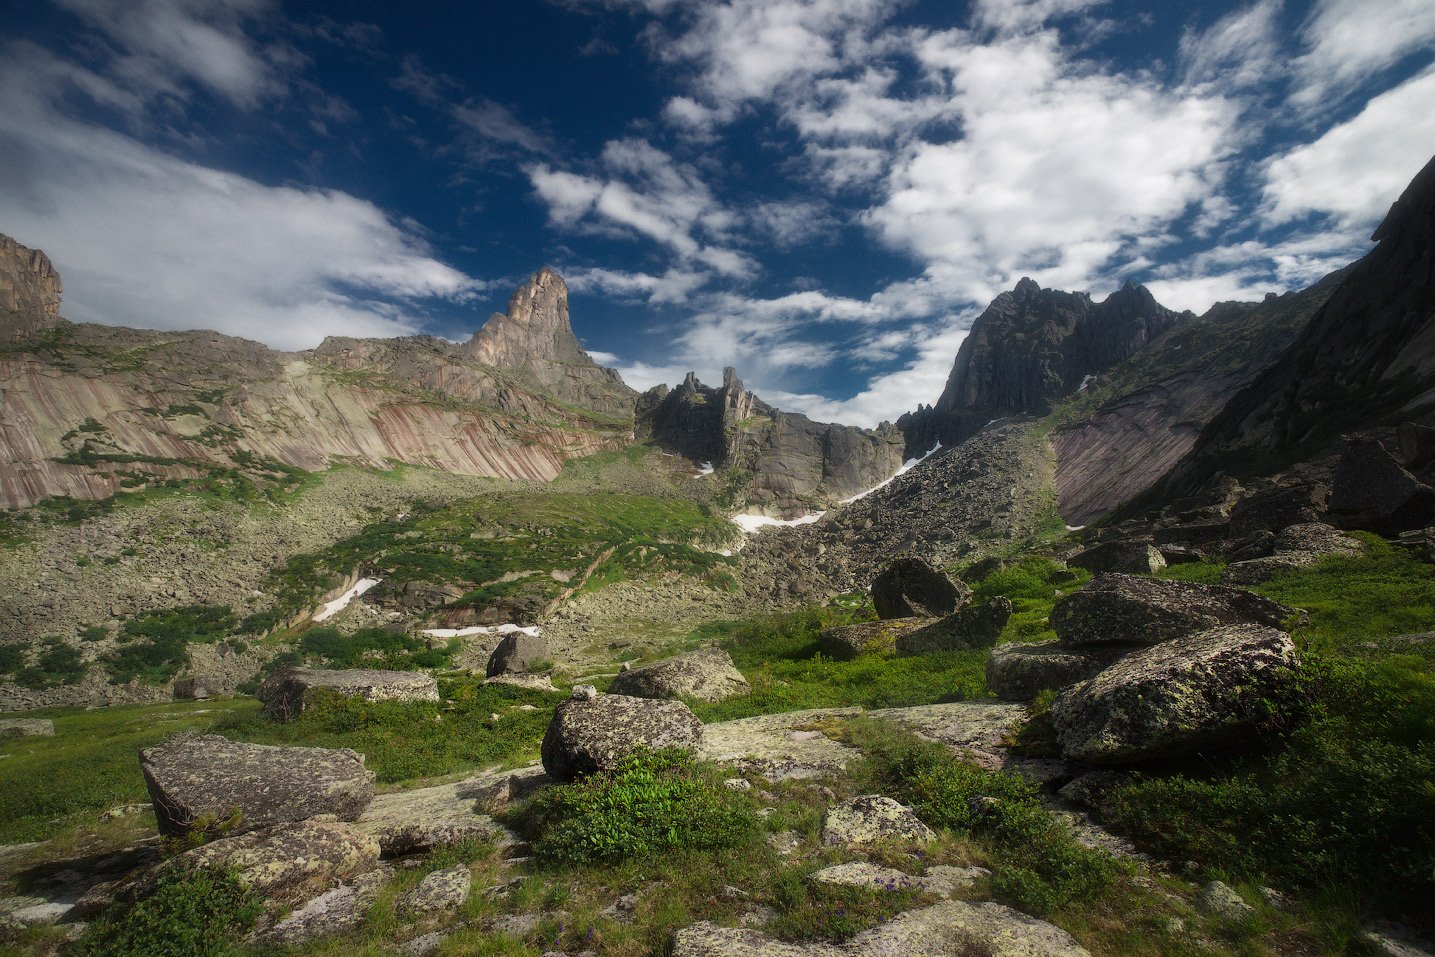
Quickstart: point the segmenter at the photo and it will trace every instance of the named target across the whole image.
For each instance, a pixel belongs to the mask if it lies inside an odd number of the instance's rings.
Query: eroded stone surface
[[[1100,575],[1088,586],[1057,601],[1049,619],[1063,645],[1078,647],[1110,644],[1153,645],[1224,625],[1248,623],[1277,627],[1300,613],[1296,610],[1255,594],[1234,588],[1113,573]]]
[[[54,722],[49,719],[38,719],[14,718],[12,719],[0,719],[0,738],[7,737],[49,737],[55,734]]]
[[[471,893],[472,876],[467,865],[462,864],[430,873],[416,886],[401,897],[397,905],[400,912],[413,916],[419,916],[458,909],[467,901]]]
[[[859,847],[887,841],[910,842],[926,842],[935,838],[935,833],[921,821],[911,809],[890,798],[879,795],[863,795],[829,808],[822,834],[822,842],[828,846]]]
[[[543,768],[556,780],[567,781],[583,774],[615,768],[621,760],[640,748],[657,749],[673,747],[697,750],[704,734],[702,724],[685,705],[679,702],[614,695],[602,695],[591,699],[574,697],[559,705],[542,743]]]
[[[505,807],[513,800],[542,786],[548,778],[537,766],[510,772],[484,772],[464,780],[429,787],[392,792],[376,796],[356,822],[356,826],[375,837],[385,856],[396,856],[476,838],[491,839],[503,844],[512,843],[513,835],[494,820],[491,814]]]
[[[320,691],[372,701],[439,701],[436,681],[430,673],[419,671],[392,671],[369,669],[328,670],[301,668],[287,668],[276,673],[262,684],[256,695],[263,702],[265,715],[277,721],[292,721],[299,717],[314,694]]]
[[[704,649],[643,665],[618,675],[610,684],[609,693],[643,698],[664,699],[691,699],[714,701],[749,693],[751,688],[728,654],[720,649]]]

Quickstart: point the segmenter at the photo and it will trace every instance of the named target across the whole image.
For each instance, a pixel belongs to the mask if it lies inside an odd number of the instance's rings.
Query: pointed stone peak
[[[59,309],[62,289],[59,276],[48,257],[41,251],[23,246],[9,236],[0,235],[0,341],[27,337],[60,322]]]
[[[1039,294],[1043,291],[1041,286],[1034,280],[1029,277],[1022,277],[1013,289],[1012,294],[1018,298],[1030,298]]]
[[[494,313],[468,344],[468,352],[480,362],[500,367],[517,368],[531,365],[534,360],[567,363],[591,362],[573,334],[570,323],[566,282],[554,269],[543,267],[509,299],[508,313]]]

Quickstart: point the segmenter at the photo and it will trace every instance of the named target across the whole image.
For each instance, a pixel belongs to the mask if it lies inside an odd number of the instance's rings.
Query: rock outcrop
[[[486,676],[491,678],[503,675],[528,673],[537,665],[547,660],[550,654],[546,640],[540,636],[521,631],[514,631],[503,638],[490,656],[486,665]]]
[[[59,276],[47,256],[41,251],[27,248],[8,236],[0,235],[0,343],[29,338],[58,324],[62,289]]]
[[[871,591],[874,608],[881,619],[921,617],[934,618],[951,614],[960,608],[971,595],[971,589],[963,582],[956,582],[923,560],[914,556],[904,556],[891,562],[873,579]]]
[[[619,674],[610,684],[609,691],[613,694],[655,699],[691,699],[714,701],[749,693],[751,688],[728,654],[720,649],[704,649],[647,664]]]
[[[866,795],[856,797],[828,809],[822,833],[822,844],[839,847],[857,847],[890,842],[925,842],[935,839],[935,833],[917,817],[911,809],[888,797],[877,795]]]
[[[682,702],[610,694],[590,698],[577,696],[559,705],[542,742],[541,751],[543,767],[554,780],[566,782],[585,774],[615,769],[623,759],[641,749],[655,750],[672,747],[694,750],[702,743],[702,724]]]
[[[363,756],[349,750],[268,746],[233,742],[219,736],[180,736],[140,753],[141,766],[161,834],[181,835],[196,829],[222,829],[231,834],[331,814],[343,821],[356,820],[373,798],[373,773],[364,767]]]
[[[1113,648],[1094,647],[1078,649],[1067,647],[1056,641],[1038,644],[1005,644],[994,648],[986,664],[987,684],[999,698],[1012,701],[1029,701],[1042,691],[1060,689],[1091,677],[1124,653],[1133,649],[1127,647]]]
[[[885,425],[874,431],[848,426],[812,422],[803,415],[779,411],[745,389],[733,368],[727,368],[721,389],[704,386],[692,373],[674,390],[662,385],[642,395],[637,404],[637,434],[664,449],[697,462],[752,473],[747,492],[752,504],[772,514],[804,513],[817,503],[832,502],[861,493],[892,477],[903,464],[903,438],[895,428]]]
[[[1252,623],[1276,628],[1300,614],[1298,610],[1241,589],[1112,573],[1099,576],[1084,588],[1057,601],[1049,619],[1063,646],[1074,647],[1110,645],[1154,645],[1223,625]]]
[[[1003,631],[1013,611],[1011,600],[1000,596],[980,604],[967,606],[922,628],[907,632],[897,637],[895,647],[899,655],[919,655],[940,652],[994,647]]]
[[[328,670],[304,668],[285,668],[270,676],[258,689],[256,696],[263,704],[264,714],[272,720],[286,722],[298,719],[316,694],[326,693],[372,701],[439,701],[436,679],[426,671],[391,671],[367,669]]]
[[[904,634],[931,626],[936,620],[929,618],[912,617],[863,622],[823,630],[818,637],[819,648],[822,654],[834,660],[843,661],[853,660],[865,654],[886,654],[895,651],[897,640]]]
[[[1096,765],[1116,765],[1181,755],[1243,741],[1258,731],[1262,721],[1269,719],[1268,702],[1278,699],[1298,665],[1294,644],[1285,632],[1259,625],[1242,624],[1224,626],[1177,638],[1126,655],[1094,677],[1059,694],[1049,712],[1064,756]]]

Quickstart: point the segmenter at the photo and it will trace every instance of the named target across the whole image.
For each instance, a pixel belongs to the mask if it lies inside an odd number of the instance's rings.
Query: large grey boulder
[[[704,649],[651,663],[620,674],[610,683],[610,693],[644,698],[663,699],[687,698],[708,701],[717,701],[751,692],[751,687],[725,651],[718,649]]]
[[[543,768],[557,781],[569,781],[587,773],[612,770],[626,757],[643,748],[655,750],[670,747],[696,750],[702,741],[702,722],[681,702],[609,694],[591,698],[575,696],[559,705],[542,742],[541,753]]]
[[[1363,553],[1364,547],[1359,541],[1324,523],[1308,523],[1286,527],[1275,538],[1273,544],[1274,553],[1268,556],[1233,562],[1222,572],[1222,583],[1237,586],[1259,584],[1287,571],[1315,566],[1329,555],[1355,556]]]
[[[351,750],[281,747],[232,742],[222,737],[182,735],[140,753],[141,766],[161,834],[174,836],[199,828],[226,825],[237,815],[231,834],[282,823],[299,821],[329,813],[346,822],[356,819],[373,799],[373,773],[365,768],[363,756]]]
[[[1234,588],[1113,573],[1101,575],[1084,588],[1057,601],[1049,619],[1063,645],[1076,647],[1111,644],[1153,645],[1227,624],[1250,623],[1278,627],[1301,612],[1250,592]]]
[[[962,582],[956,582],[921,559],[911,556],[904,556],[891,562],[875,578],[872,585],[873,604],[880,619],[923,617],[934,618],[951,614],[960,608],[971,596],[971,588]]]
[[[1081,568],[1093,573],[1118,572],[1137,574],[1152,574],[1165,568],[1167,563],[1161,551],[1148,539],[1118,540],[1100,543],[1066,559],[1068,566]]]
[[[1289,636],[1275,628],[1247,624],[1223,626],[1130,653],[1095,676],[1059,694],[1049,712],[1064,757],[1097,765],[1117,765],[1158,758],[1173,757],[1244,741],[1256,733],[1267,716],[1267,702],[1277,697],[1298,668],[1297,654]]]
[[[1029,701],[1043,690],[1060,689],[1091,677],[1130,648],[1112,646],[1077,649],[1064,646],[1057,642],[1034,644],[1003,644],[993,649],[986,665],[987,684],[997,697],[1010,701]]]
[[[545,662],[549,659],[549,650],[545,638],[520,631],[516,631],[509,634],[502,640],[491,654],[486,667],[486,676],[491,677],[513,673],[523,673],[531,671],[535,665]]]
[[[372,701],[439,701],[436,681],[431,674],[421,671],[393,671],[369,669],[330,670],[302,668],[285,668],[268,677],[255,694],[262,703],[265,715],[276,721],[292,721],[299,717],[317,693],[325,692]]]
[[[379,867],[379,849],[377,841],[348,824],[328,818],[281,825],[220,839],[177,855],[147,874],[137,892],[141,897],[163,877],[202,869],[230,871],[241,885],[258,893],[272,906],[307,900],[333,888],[336,883],[350,881]]]
[[[1277,532],[1291,525],[1322,521],[1332,492],[1327,486],[1316,483],[1300,483],[1274,487],[1249,494],[1233,507],[1230,518],[1229,537],[1234,540],[1260,532]]]
[[[859,623],[827,629],[821,632],[818,639],[819,649],[823,655],[834,660],[847,661],[853,660],[865,654],[889,654],[895,650],[898,638],[907,633],[925,628],[935,623],[938,619],[915,617],[911,618],[897,618]]]
[[[1435,521],[1435,491],[1411,474],[1381,442],[1372,438],[1358,437],[1348,441],[1334,473],[1329,504],[1330,512],[1341,525],[1391,535],[1410,529],[1424,528]]]
[[[0,719],[0,738],[7,737],[49,737],[55,734],[54,722],[50,719],[15,718],[11,719]]]
[[[1009,599],[1000,596],[978,605],[970,605],[927,626],[901,634],[896,640],[896,652],[904,656],[928,654],[938,652],[992,647],[997,642],[1011,615],[1013,607]]]

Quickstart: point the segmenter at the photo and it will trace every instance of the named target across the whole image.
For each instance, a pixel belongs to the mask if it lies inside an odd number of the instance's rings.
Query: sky
[[[211,328],[297,351],[332,335],[468,337],[539,266],[555,266],[570,284],[573,327],[587,349],[639,390],[695,372],[712,383],[729,364],[767,401],[824,420],[871,426],[938,397],[967,328],[989,301],[1022,277],[1102,299],[1128,280],[1145,283],[1166,306],[1202,312],[1215,302],[1301,288],[1366,252],[1373,227],[1435,150],[1435,4],[1427,0],[1189,0],[1180,4],[1087,0],[481,0],[452,3],[253,0],[0,0],[0,231],[51,255],[64,281],[66,318],[158,329]]]

